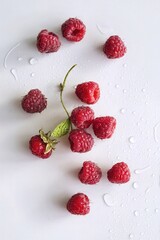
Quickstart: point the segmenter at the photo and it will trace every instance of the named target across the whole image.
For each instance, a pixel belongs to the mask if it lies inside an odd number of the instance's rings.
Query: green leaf
[[[57,125],[55,129],[52,131],[51,136],[57,138],[61,137],[65,135],[69,132],[71,124],[70,120],[68,119],[65,120],[61,122],[61,123]]]

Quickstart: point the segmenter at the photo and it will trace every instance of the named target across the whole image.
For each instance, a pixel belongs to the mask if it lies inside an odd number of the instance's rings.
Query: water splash
[[[18,80],[17,73],[15,69],[11,69],[10,71],[16,81]]]
[[[4,63],[3,64],[5,69],[7,69],[7,60],[9,55],[10,55],[13,50],[15,50],[19,45],[20,47],[21,42],[18,43],[11,48],[7,53],[4,59]]]
[[[151,166],[147,166],[141,169],[138,169],[134,170],[134,173],[137,174],[141,174],[141,173],[146,171],[151,168]]]

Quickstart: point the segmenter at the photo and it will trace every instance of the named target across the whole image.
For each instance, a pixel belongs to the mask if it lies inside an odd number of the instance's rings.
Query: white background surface
[[[1,2],[0,13],[1,18],[0,25],[0,74],[1,78],[0,89],[0,130],[1,134],[0,143],[0,240],[49,240],[53,239],[100,240],[125,240],[129,239],[140,240],[160,240],[160,235],[160,123],[160,93],[160,69],[159,64],[160,44],[160,32],[159,28],[160,16],[160,1],[139,0],[129,1],[125,0],[74,1],[30,1],[9,0]],[[78,154],[70,152],[67,138],[63,139],[49,160],[41,160],[32,155],[28,148],[28,140],[42,128],[46,131],[54,128],[56,124],[65,118],[65,114],[61,108],[57,86],[62,80],[68,69],[76,62],[77,66],[69,76],[64,96],[69,110],[81,104],[74,95],[74,87],[79,83],[91,80],[98,82],[101,88],[101,98],[98,103],[93,106],[96,116],[112,115],[116,117],[118,125],[115,134],[110,140],[102,141],[95,139],[95,146],[91,152],[84,154]],[[32,88],[40,88],[48,99],[48,108],[41,114],[27,114],[21,108],[20,104],[21,98]],[[87,32],[84,40],[78,43],[70,43],[61,37],[60,25],[70,17],[78,17],[86,24]],[[62,45],[58,53],[45,55],[38,53],[35,45],[36,35],[45,28],[56,33],[60,36]],[[101,182],[94,186],[87,186],[80,183],[76,176],[84,160],[96,161],[103,170],[103,177]],[[85,192],[91,200],[91,211],[86,217],[70,215],[64,207],[69,197],[78,192]],[[114,34],[119,35],[126,43],[128,51],[124,58],[116,60],[108,60],[102,52],[101,47],[109,36]],[[127,184],[121,186],[109,183],[106,179],[106,172],[113,164],[120,161],[124,161],[129,165],[132,175],[131,181]],[[114,206],[108,207],[103,200],[103,196],[107,192],[114,201]],[[7,53],[17,43],[21,44],[11,52],[6,60],[7,68],[4,68],[4,60]],[[136,169],[143,169],[149,166],[150,167],[138,174],[134,173]],[[28,62],[32,58],[37,59],[37,63],[32,65]],[[128,139],[133,135],[135,143],[131,145]],[[16,71],[17,79],[11,74],[11,68]],[[138,185],[137,189],[133,189],[133,183]],[[124,107],[125,113],[120,112]],[[31,78],[31,73],[36,74]],[[21,56],[22,60],[18,61]]]

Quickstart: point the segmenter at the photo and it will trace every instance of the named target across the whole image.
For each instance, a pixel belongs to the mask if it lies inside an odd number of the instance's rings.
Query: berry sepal
[[[39,131],[39,134],[44,143],[46,144],[46,148],[44,153],[46,154],[52,150],[55,150],[55,145],[59,142],[55,139],[52,139],[51,133],[49,130],[49,132],[45,134],[41,128]]]

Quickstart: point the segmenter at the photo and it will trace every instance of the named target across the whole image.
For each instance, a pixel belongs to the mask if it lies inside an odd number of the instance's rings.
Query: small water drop
[[[128,91],[125,89],[123,89],[123,93],[126,93]]]
[[[135,143],[135,139],[132,135],[131,137],[128,138],[130,139],[128,139],[131,144],[134,144]]]
[[[18,57],[18,61],[22,61],[24,59],[22,57]]]
[[[147,208],[145,208],[145,212],[148,212],[150,210]]]
[[[148,105],[148,102],[146,100],[145,104]]]
[[[159,211],[159,209],[157,207],[155,210],[155,213],[158,213]]]
[[[115,205],[115,203],[111,195],[107,193],[106,192],[103,196],[103,199],[105,203],[108,207],[111,207]]]
[[[134,111],[132,111],[132,114],[135,115],[137,113]]]
[[[129,239],[132,239],[134,235],[130,233],[129,235]]]
[[[119,88],[119,85],[117,84],[116,83],[115,88]]]
[[[146,89],[144,88],[141,89],[142,92],[146,92]]]
[[[120,108],[120,113],[123,114],[124,114],[126,110],[123,108],[121,110]]]
[[[124,62],[123,67],[126,68],[127,66],[126,62],[125,64]]]
[[[132,185],[133,188],[136,189],[138,188],[138,183],[136,182],[135,181]]]
[[[134,211],[134,216],[137,216],[135,217],[139,216],[139,212],[138,211]]]
[[[144,234],[144,232],[141,232],[140,235],[143,236]]]
[[[119,156],[115,156],[117,157],[115,158],[119,160],[121,158]]]
[[[30,76],[33,77],[35,76],[35,73],[31,73]]]
[[[33,58],[32,57],[29,61],[30,64],[33,65],[37,63],[38,62],[37,59]]]
[[[120,206],[123,208],[124,206],[123,202]]]
[[[154,178],[155,176],[154,172],[153,174],[152,172],[151,177]]]
[[[134,197],[133,200],[134,201],[138,200]]]

